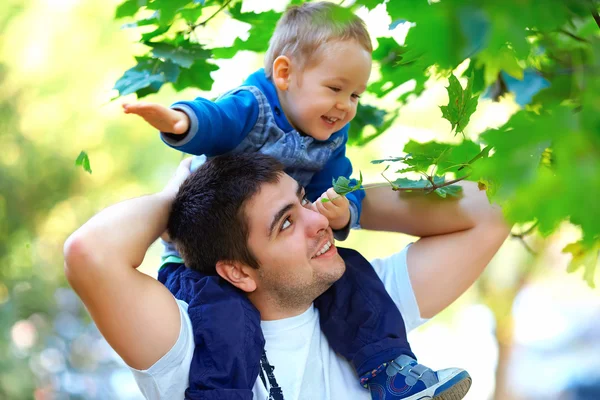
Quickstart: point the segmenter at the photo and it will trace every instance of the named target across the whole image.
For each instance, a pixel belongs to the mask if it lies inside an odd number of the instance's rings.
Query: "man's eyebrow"
[[[268,234],[270,238],[273,234],[274,230],[276,226],[281,219],[290,209],[294,207],[294,203],[289,203],[281,208],[274,216],[269,229]],[[304,194],[304,188],[301,184],[297,184],[296,195],[300,200]]]

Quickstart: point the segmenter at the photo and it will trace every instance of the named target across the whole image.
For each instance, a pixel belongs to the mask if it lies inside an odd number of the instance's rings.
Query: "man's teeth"
[[[320,251],[316,253],[315,257],[317,257],[321,255],[327,251],[328,251],[331,246],[331,242],[329,240],[321,249]]]

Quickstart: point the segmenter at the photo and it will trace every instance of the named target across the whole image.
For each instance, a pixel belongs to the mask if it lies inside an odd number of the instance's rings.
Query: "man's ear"
[[[250,293],[256,290],[257,285],[252,272],[254,269],[242,263],[238,262],[218,261],[216,265],[216,270],[219,276],[229,282],[234,286],[245,292]]]
[[[278,89],[282,91],[286,91],[289,87],[290,76],[292,72],[292,64],[290,59],[286,56],[279,56],[274,60],[273,64],[273,68],[272,79],[275,85]]]

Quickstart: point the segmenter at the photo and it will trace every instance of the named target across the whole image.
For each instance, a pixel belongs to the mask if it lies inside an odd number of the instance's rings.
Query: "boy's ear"
[[[274,60],[273,65],[273,76],[272,78],[275,85],[279,90],[284,91],[288,89],[289,87],[290,76],[292,71],[292,67],[291,60],[286,56],[279,56]]]
[[[224,279],[229,282],[234,286],[245,292],[250,293],[256,290],[257,287],[253,272],[255,269],[239,262],[218,261],[216,265],[216,273]]]

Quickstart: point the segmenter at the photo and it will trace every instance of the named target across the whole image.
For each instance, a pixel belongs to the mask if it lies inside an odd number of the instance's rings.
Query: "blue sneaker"
[[[470,388],[472,379],[464,369],[452,368],[434,371],[420,364],[410,357],[405,355],[401,356],[387,364],[385,369],[368,379],[366,383],[373,400],[458,400],[463,398]]]

